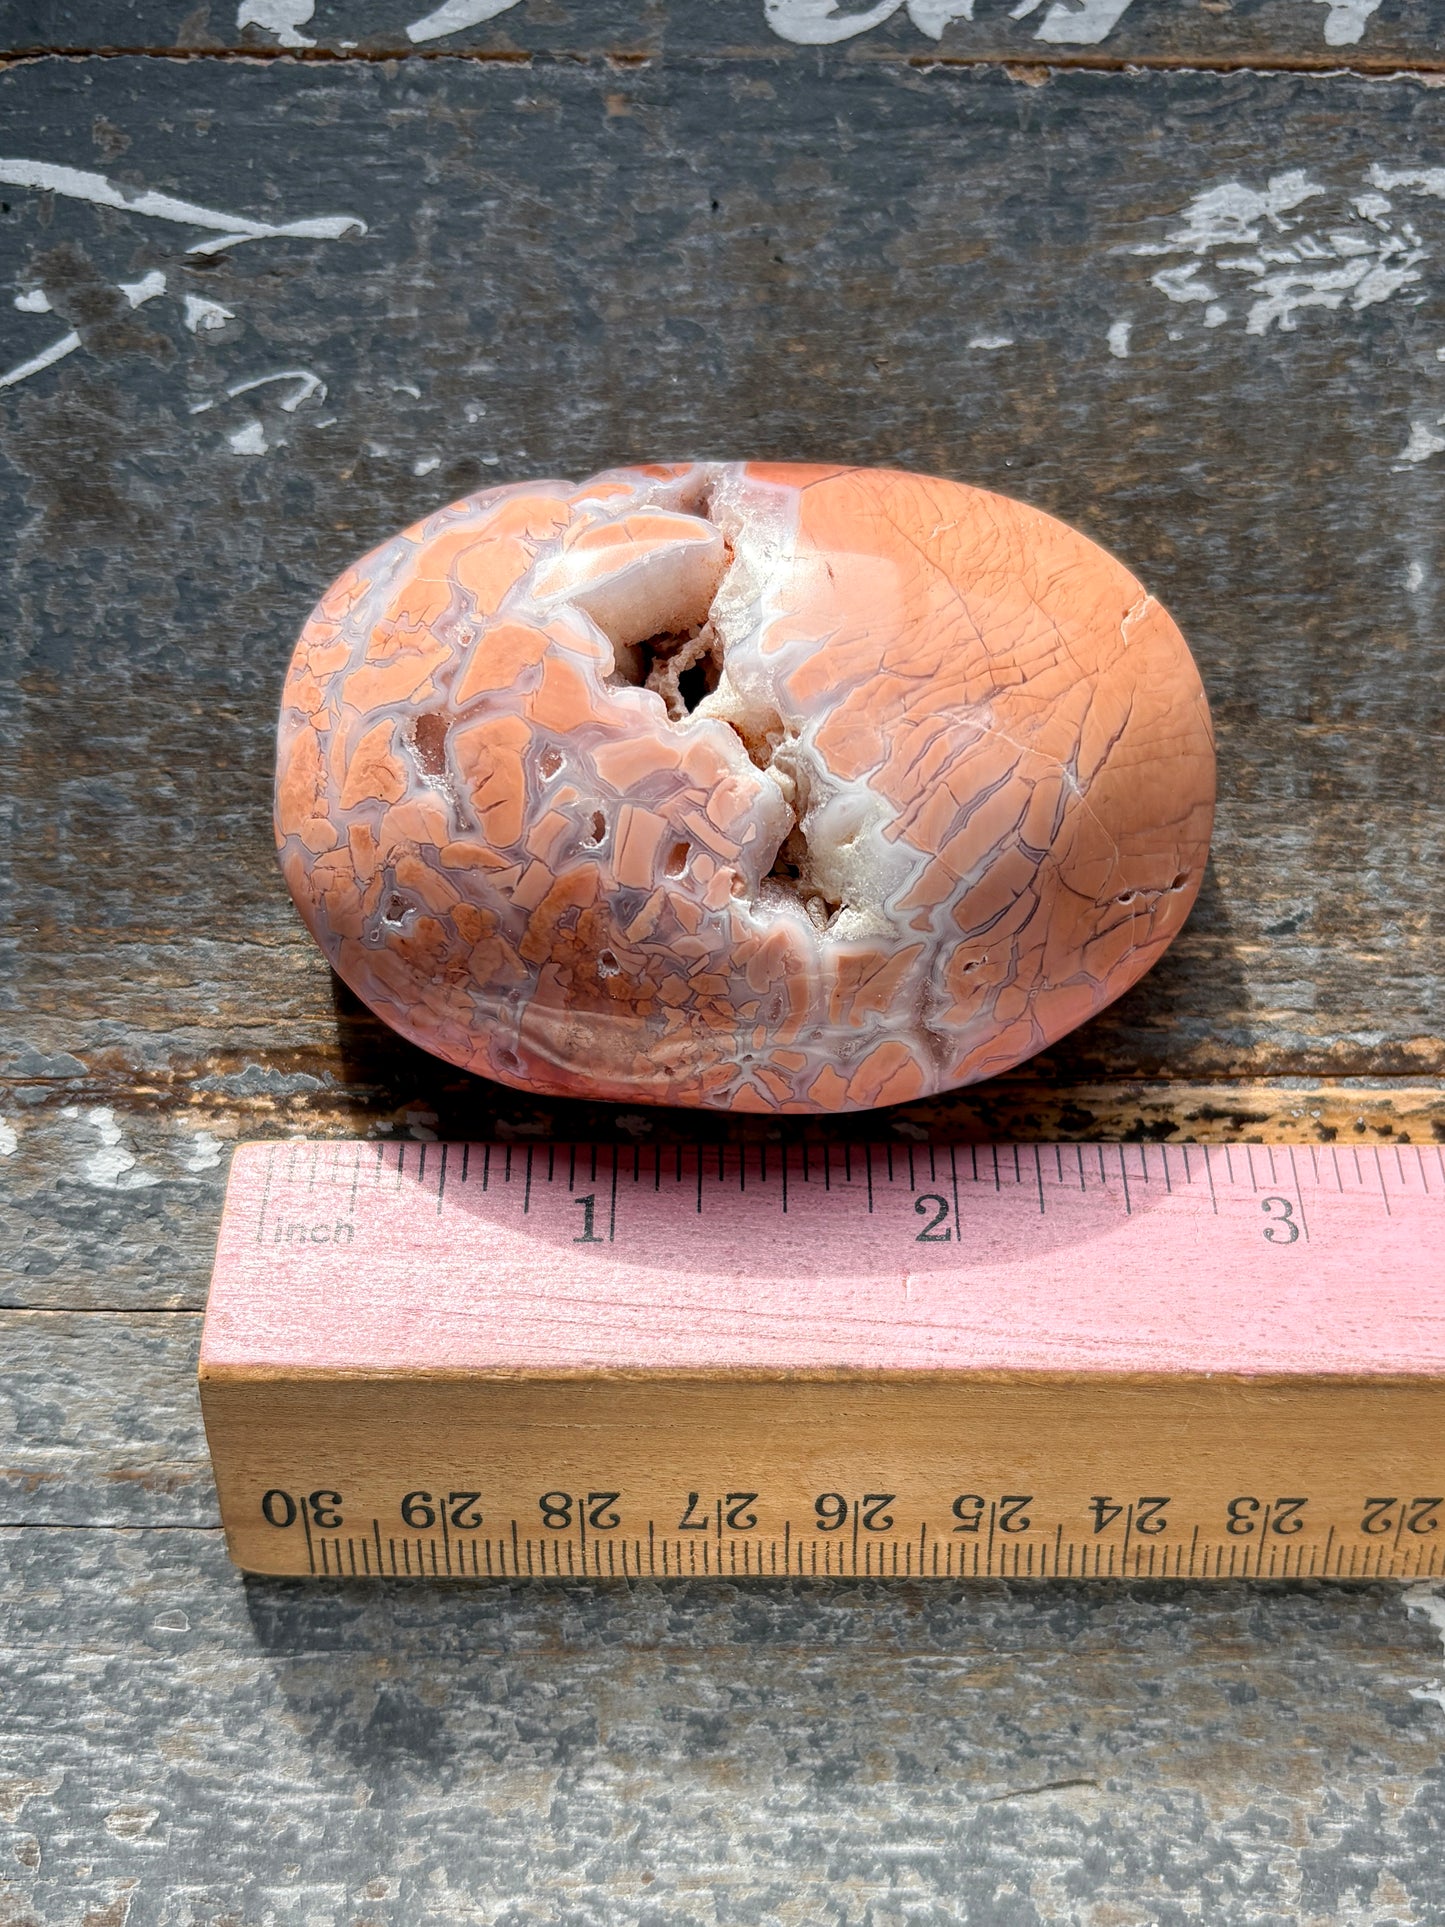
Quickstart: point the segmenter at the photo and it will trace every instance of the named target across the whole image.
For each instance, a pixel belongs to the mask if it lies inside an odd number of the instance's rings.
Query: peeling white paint
[[[249,457],[264,455],[268,450],[269,446],[263,425],[258,421],[253,420],[230,434],[227,438],[230,448],[238,455]]]
[[[970,339],[967,344],[967,348],[985,351],[998,351],[1015,345],[1013,337],[998,335],[980,335]]]
[[[1301,169],[1270,177],[1264,189],[1253,189],[1237,181],[1227,182],[1196,195],[1183,212],[1184,225],[1167,234],[1162,244],[1143,244],[1131,250],[1139,256],[1156,256],[1176,252],[1205,253],[1217,247],[1250,244],[1261,240],[1265,223],[1275,232],[1283,232],[1287,225],[1284,217],[1304,202],[1328,191],[1321,185],[1310,180]]]
[[[1265,296],[1250,307],[1245,332],[1264,335],[1275,322],[1284,333],[1295,329],[1299,310],[1315,307],[1336,310],[1347,302],[1353,312],[1381,302],[1421,278],[1413,265],[1424,257],[1424,248],[1409,249],[1403,241],[1373,260],[1355,259],[1338,268],[1267,274],[1249,284],[1252,290]]]
[[[409,40],[416,44],[448,36],[494,18],[518,4],[518,0],[443,0],[443,4],[430,13],[408,24],[406,31]]]
[[[84,1180],[97,1188],[124,1191],[152,1187],[161,1181],[153,1174],[137,1168],[137,1158],[125,1145],[123,1134],[110,1107],[93,1107],[84,1114],[84,1120],[100,1137],[101,1147],[86,1160],[82,1170]],[[61,1115],[71,1119],[81,1116],[76,1107],[65,1107]]]
[[[440,467],[441,457],[435,455],[416,459],[412,465],[413,476],[422,477],[433,472]]]
[[[311,370],[294,368],[269,373],[232,384],[225,391],[227,398],[232,399],[277,384],[289,384],[289,391],[280,398],[279,407],[283,413],[293,414],[308,400],[324,401],[328,392],[326,383]],[[229,433],[226,440],[233,453],[243,457],[256,457],[267,453],[274,444],[261,420],[252,419]],[[191,414],[206,412],[216,405],[213,400],[190,406]]]
[[[81,337],[77,332],[71,331],[59,338],[35,356],[17,365],[0,375],[0,389],[16,385],[63,359],[81,346]]]
[[[1172,301],[1180,303],[1199,302],[1208,304],[1215,302],[1218,291],[1213,285],[1199,278],[1199,267],[1195,261],[1179,267],[1161,270],[1152,277],[1152,284]]]
[[[1243,275],[1250,299],[1243,304],[1244,331],[1252,335],[1294,331],[1305,309],[1360,311],[1389,299],[1420,281],[1419,264],[1428,257],[1419,232],[1410,221],[1391,222],[1391,203],[1381,195],[1358,195],[1318,227],[1304,227],[1298,210],[1332,191],[1298,169],[1270,177],[1262,189],[1231,180],[1197,194],[1162,241],[1139,244],[1129,251],[1139,257],[1184,256],[1152,275],[1152,285],[1174,304],[1202,304],[1207,328],[1223,326],[1233,312],[1222,277]],[[1369,176],[1378,185],[1383,171],[1376,166]]]
[[[1393,170],[1374,164],[1369,171],[1369,178],[1374,186],[1384,189],[1404,188],[1423,193],[1436,198],[1445,198],[1445,167]]]
[[[277,224],[222,212],[162,192],[127,190],[101,174],[62,165],[19,158],[0,158],[0,183],[54,193],[136,215],[212,230],[210,238],[190,244],[189,253],[209,253],[258,239],[286,236],[337,240],[348,233],[366,234],[366,224],[356,216],[323,216]]]
[[[1112,323],[1107,332],[1107,344],[1111,356],[1122,359],[1128,357],[1130,352],[1130,339],[1133,323],[1125,318]]]
[[[919,32],[938,40],[953,20],[973,21],[976,0],[875,0],[875,4],[844,10],[839,0],[764,0],[765,20],[774,33],[798,45],[827,45],[850,39],[882,26],[902,9]],[[1051,0],[1033,38],[1048,45],[1094,46],[1105,40],[1128,11],[1134,0]],[[414,41],[457,31],[506,8],[516,0],[452,0],[407,30]],[[1322,25],[1324,42],[1331,47],[1357,44],[1383,0],[1315,0],[1328,10]],[[1047,0],[1018,0],[1008,11],[1010,20],[1021,21],[1036,15]],[[267,5],[284,5],[287,0],[266,0]]]
[[[67,357],[82,345],[80,334],[72,330],[36,355],[0,374],[0,389],[16,385]],[[166,292],[166,275],[153,269],[136,282],[116,284],[132,309],[137,308]],[[16,297],[14,305],[26,312],[39,313],[51,312],[51,303],[42,290]]]
[[[778,36],[795,44],[808,45],[834,44],[866,32],[884,23],[898,11],[903,0],[881,0],[862,11],[840,12],[834,0],[765,0],[764,11],[767,24]]]
[[[869,7],[842,12],[836,0],[764,0],[765,20],[774,33],[795,44],[826,45],[850,39],[881,26],[903,8],[915,28],[932,39],[939,39],[952,21],[974,19],[974,0],[905,0],[878,0]],[[1127,11],[1133,0],[1053,0],[1035,34],[1036,40],[1059,45],[1093,45],[1103,40]],[[1024,19],[1035,13],[1045,0],[1021,0],[1010,11],[1010,19]]]
[[[218,302],[187,293],[184,299],[184,324],[193,333],[222,329],[226,322],[235,318],[234,312]]]
[[[187,1149],[188,1153],[183,1160],[184,1167],[188,1172],[198,1173],[213,1169],[220,1163],[223,1147],[222,1142],[211,1133],[205,1130],[196,1133]]]
[[[934,39],[940,39],[949,24],[955,19],[974,20],[974,0],[908,0],[907,12],[912,22],[924,34]]]
[[[1316,0],[1316,4],[1326,5],[1329,10],[1324,26],[1324,38],[1327,45],[1334,46],[1351,45],[1359,42],[1370,17],[1379,10],[1382,0]]]
[[[14,1127],[7,1121],[0,1118],[0,1156],[9,1157],[14,1154],[18,1146],[18,1137]]]
[[[133,310],[158,297],[166,291],[167,282],[166,275],[158,270],[152,270],[134,283],[117,283]]]
[[[242,0],[236,12],[236,27],[238,32],[248,25],[255,25],[272,35],[281,46],[295,48],[311,47],[316,44],[314,39],[300,34],[299,28],[311,20],[315,10],[315,0]]]
[[[310,370],[300,369],[288,369],[249,379],[229,387],[226,392],[231,399],[276,382],[289,382],[297,384],[294,392],[281,399],[280,406],[284,412],[293,413],[307,400],[313,397],[325,401],[328,392],[325,382]]]
[[[1411,423],[1410,435],[1406,447],[1400,451],[1395,467],[1397,473],[1405,466],[1417,464],[1440,452],[1445,450],[1445,438],[1437,434],[1431,426],[1417,420]]]
[[[1063,4],[1063,0],[1054,0],[1035,36],[1037,40],[1060,45],[1093,45],[1102,42],[1132,4],[1132,0],[1081,0],[1081,4]]]
[[[1428,1620],[1445,1649],[1445,1596],[1426,1585],[1416,1585],[1409,1588],[1404,1595],[1407,1612]],[[1445,1711],[1445,1682],[1440,1687],[1429,1689],[1412,1689],[1412,1697],[1419,1701],[1435,1704]]]
[[[206,254],[253,240],[286,237],[337,239],[349,233],[366,234],[367,224],[355,215],[325,216],[278,223],[220,211],[160,191],[127,189],[99,173],[48,162],[8,156],[0,159],[0,183],[87,201],[104,208],[210,230],[206,238],[191,243],[187,252]],[[18,385],[60,362],[83,346],[79,331],[72,330],[0,374],[0,390]],[[283,17],[298,20],[310,17],[311,0],[243,0],[239,21],[274,26]],[[188,294],[183,299],[183,324],[193,333],[216,331],[237,317],[223,303]],[[133,309],[167,292],[167,275],[152,269],[136,281],[116,284]],[[325,398],[325,383],[304,369],[260,379],[301,383],[295,394],[280,405],[290,413],[313,393]],[[14,296],[14,306],[24,313],[51,313],[51,301],[38,287]],[[206,402],[192,407],[191,413],[202,412],[214,403]],[[246,444],[255,439],[253,431],[240,432]],[[259,452],[246,445],[237,452]]]
[[[1413,594],[1417,593],[1423,588],[1425,581],[1425,568],[1418,560],[1412,560],[1408,566],[1405,579],[1405,585],[1408,593]]]

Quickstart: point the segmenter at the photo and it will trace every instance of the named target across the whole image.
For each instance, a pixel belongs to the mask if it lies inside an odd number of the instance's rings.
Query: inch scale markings
[[[201,1393],[229,1546],[246,1569],[335,1577],[446,1577],[1429,1578],[1445,1572],[1445,1165],[1440,1147],[1074,1145],[541,1146],[295,1142],[241,1147],[232,1167],[202,1348]]]

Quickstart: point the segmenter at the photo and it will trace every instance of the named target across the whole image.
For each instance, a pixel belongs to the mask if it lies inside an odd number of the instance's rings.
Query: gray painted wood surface
[[[1370,71],[1409,67],[1434,70],[1445,58],[1445,10],[1438,0],[1034,0],[1030,7],[1013,0],[705,0],[693,5],[648,0],[455,0],[445,7],[422,0],[139,0],[15,0],[7,13],[7,43],[26,50],[223,51],[361,56],[423,52],[500,58],[614,55],[624,58],[767,57],[831,47],[865,60],[1043,62],[1048,64],[1275,65]]]
[[[1220,1591],[780,1586],[377,1588],[236,1580],[213,1532],[136,1531],[103,1550],[94,1531],[6,1533],[4,1665],[14,1742],[0,1778],[13,1923],[361,1922],[653,1927],[662,1922],[913,1924],[1162,1923],[1431,1922],[1439,1911],[1440,1731],[1438,1645],[1389,1591],[1226,1587]]]
[[[220,1547],[191,1374],[229,1143],[302,1131],[673,1135],[694,1120],[545,1104],[459,1076],[386,1036],[329,979],[275,878],[267,827],[272,706],[291,640],[313,597],[350,556],[432,504],[493,478],[586,471],[641,454],[833,456],[930,468],[1024,495],[1108,542],[1169,602],[1196,647],[1221,727],[1222,810],[1210,885],[1186,936],[1149,980],[1045,1060],[956,1099],[837,1127],[858,1135],[1442,1136],[1441,520],[1445,395],[1445,94],[1389,67],[1437,63],[1439,6],[1134,2],[1099,39],[1040,40],[1049,4],[1017,20],[987,0],[931,38],[919,4],[820,48],[778,33],[760,3],[513,6],[398,61],[415,11],[383,0],[183,7],[91,0],[9,10],[9,47],[187,49],[189,57],[32,58],[0,71],[0,227],[12,306],[0,306],[0,565],[6,572],[0,1056],[0,1923],[71,1927],[664,1923],[1354,1923],[1422,1927],[1442,1918],[1443,1603],[1385,1588],[351,1587],[242,1581]],[[333,217],[326,233],[255,233]]]
[[[29,159],[182,194],[218,218],[335,219],[338,239],[262,238],[209,255],[216,228],[95,206],[93,181],[4,191],[17,292],[52,305],[3,320],[11,369],[76,333],[74,353],[3,391],[5,516],[15,585],[13,759],[16,1001],[23,1045],[126,1087],[135,1069],[202,1084],[257,1062],[340,1084],[416,1077],[435,1107],[439,1082],[348,1009],[338,1027],[325,971],[275,883],[264,831],[274,690],[305,608],[343,561],[427,505],[486,480],[678,451],[854,457],[967,475],[1057,510],[1122,553],[1173,608],[1197,650],[1220,726],[1223,799],[1212,876],[1186,936],[1145,984],[1053,1054],[1053,1077],[1438,1076],[1445,1064],[1437,970],[1443,875],[1434,754],[1442,709],[1438,632],[1445,200],[1426,165],[1441,143],[1441,95],[1414,80],[1070,73],[1031,87],[1002,72],[703,63],[668,66],[109,61],[25,63],[0,76],[0,112],[24,128]],[[728,141],[699,147],[697,129],[726,125]]]

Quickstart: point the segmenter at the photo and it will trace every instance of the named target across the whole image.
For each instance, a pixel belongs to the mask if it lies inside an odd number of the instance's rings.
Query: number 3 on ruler
[[[1291,1244],[1299,1238],[1299,1224],[1294,1220],[1293,1203],[1286,1198],[1278,1195],[1265,1197],[1261,1202],[1261,1207],[1265,1215],[1271,1219],[1270,1225],[1265,1228],[1264,1235],[1269,1242],[1277,1244]]]

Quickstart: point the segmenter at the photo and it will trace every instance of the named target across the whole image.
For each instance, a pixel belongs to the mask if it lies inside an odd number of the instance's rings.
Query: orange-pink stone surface
[[[1214,752],[1207,703],[1189,650],[1168,614],[1113,557],[1049,515],[983,490],[907,473],[818,466],[693,463],[609,471],[577,486],[548,481],[491,489],[440,510],[350,568],[326,593],[301,635],[286,684],[279,733],[275,826],[284,874],[301,913],[338,973],[385,1020],[418,1045],[472,1071],[540,1093],[769,1112],[830,1112],[906,1101],[995,1074],[1045,1047],[1134,983],[1181,928],[1202,879],[1214,807]]]

